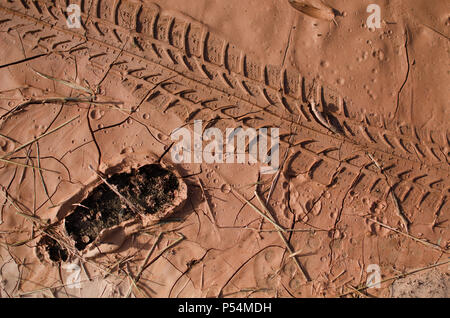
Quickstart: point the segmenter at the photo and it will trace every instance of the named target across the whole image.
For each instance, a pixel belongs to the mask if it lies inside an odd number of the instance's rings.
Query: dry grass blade
[[[0,188],[3,191],[0,191],[1,195],[16,209],[16,212],[17,214],[29,219],[34,222],[41,223],[43,222],[39,219],[39,218],[32,215],[27,214],[22,211],[12,199],[8,194],[6,190],[2,185]]]
[[[257,199],[264,211],[264,215],[267,216],[268,220],[272,222],[271,223],[275,225],[275,220],[274,218],[268,209],[266,205],[263,201],[261,197],[259,195],[257,191],[254,191],[254,193]],[[283,227],[279,226],[277,227],[276,225],[277,230],[284,229],[281,231],[286,232],[288,232]]]
[[[301,249],[293,253],[288,256],[289,257],[291,258],[296,256],[302,253],[303,249]]]
[[[286,232],[286,229],[285,229],[279,225],[270,217],[264,213],[257,207],[249,201],[238,192],[232,188],[232,192],[242,201],[245,203],[246,203],[251,207],[259,214],[268,221],[273,224],[275,228],[279,231],[284,232]]]
[[[201,191],[207,207],[208,213],[210,214],[211,222],[213,223],[215,231],[219,239],[221,239],[219,231],[214,215],[210,206],[209,203],[208,199],[205,192],[203,184],[199,178],[197,176],[197,180],[199,184]]]
[[[151,248],[148,253],[141,266],[136,277],[133,281],[133,284],[136,288],[137,286],[136,285],[140,279],[147,263],[151,255],[155,249],[162,236],[162,231],[157,237]],[[126,298],[130,297],[132,291],[132,287],[131,285],[127,293]]]
[[[63,102],[63,103],[76,101],[79,102],[91,102],[92,98],[80,98],[58,97],[46,97],[48,98],[38,99],[30,99],[14,107],[1,116],[1,119],[5,118],[9,115],[22,110],[26,107],[30,105],[37,104],[58,103]]]
[[[112,264],[108,265],[107,266],[106,271],[103,276],[104,279],[108,277],[110,275],[112,275],[113,271],[120,268],[120,265],[125,264],[130,261],[133,260],[134,256],[129,256],[122,258]]]
[[[57,171],[44,168],[38,167],[31,165],[26,164],[13,161],[1,158],[0,157],[0,161],[6,163],[15,165],[29,168],[36,169],[40,171],[44,171],[51,172],[59,174],[61,173]]]
[[[143,270],[144,270],[154,263],[154,262],[162,256],[165,252],[185,239],[185,237],[183,234],[179,233],[177,234],[181,237],[175,241],[167,246],[156,255],[148,264],[144,266]]]
[[[236,295],[242,293],[251,293],[251,294],[259,292],[269,292],[274,290],[271,288],[245,288],[238,291],[229,293],[228,294],[224,294],[223,297],[228,297]]]
[[[288,149],[287,149],[283,158],[283,162],[282,163],[278,170],[269,190],[269,193],[266,200],[266,204],[269,204],[270,199],[274,191],[279,179],[281,173],[282,167],[283,167],[285,162],[286,162],[290,147],[290,145]]]
[[[288,0],[290,5],[297,10],[311,17],[323,20],[330,21],[334,21],[335,16],[334,12],[332,8],[323,4],[321,1],[301,0]]]
[[[419,238],[413,236],[407,233],[405,233],[389,226],[385,224],[370,218],[366,218],[370,221],[379,224],[379,225],[397,233],[401,234],[416,241],[431,247],[440,251],[447,254],[449,252],[438,245]]]
[[[70,283],[57,285],[56,286],[48,287],[43,288],[25,292],[19,293],[18,296],[25,296],[33,294],[42,292],[49,291],[56,289],[65,287],[74,286],[80,283],[86,282],[89,280],[80,280],[82,281]],[[99,275],[94,278],[100,278],[101,276]]]
[[[29,141],[10,152],[2,156],[0,159],[3,159],[23,149],[29,145],[39,140],[44,137],[49,135],[58,130],[62,128],[80,117],[80,115],[79,115],[75,117],[53,129],[37,137],[30,141]]]
[[[341,272],[335,277],[331,280],[331,283],[333,283],[344,274],[345,274],[346,270],[345,268],[342,272]]]
[[[308,282],[312,280],[311,279],[306,271],[298,260],[295,252],[292,248],[290,244],[281,232],[282,231],[277,231],[277,232],[291,255],[293,255],[292,257],[300,271]],[[270,215],[271,223],[275,225],[276,224],[273,219],[268,210],[266,206],[263,202],[256,190],[255,194],[259,202],[268,215]]]
[[[352,290],[363,298],[368,298],[368,296],[362,293],[362,292],[351,285],[350,284],[346,284],[345,286],[350,289]]]
[[[130,273],[131,273],[130,267],[128,262],[126,263],[127,271],[123,270],[126,274],[128,278],[129,279],[131,284],[130,285],[130,296],[131,294],[131,286],[134,286],[136,290],[137,290],[140,295],[140,297],[146,297],[143,294],[143,293],[139,287],[137,286],[137,282],[132,277]],[[127,297],[128,298],[129,294]]]
[[[59,79],[53,77],[42,73],[33,69],[34,72],[40,76],[44,78],[52,80],[60,83],[74,89],[84,91],[90,94],[90,95],[94,95],[94,93],[91,89],[87,88],[84,87],[75,83],[70,82],[65,80]]]
[[[96,105],[100,105],[108,108],[115,109],[121,109],[117,105],[121,105],[124,103],[120,101],[97,101],[94,96],[84,97],[86,98],[74,97],[50,97],[39,99],[31,99],[24,102],[14,107],[6,112],[5,114],[1,115],[0,119],[6,118],[9,115],[22,110],[26,107],[30,105],[37,104],[62,103],[87,103]],[[132,110],[126,109],[122,109],[124,111],[130,111]]]
[[[41,170],[38,170],[39,174],[42,184],[44,191],[48,199],[52,205],[53,206],[55,205],[52,200],[51,197],[48,192],[47,186],[45,182],[44,177]],[[38,168],[42,168],[41,167],[40,153],[39,142],[36,142],[36,146],[37,158]]]
[[[164,254],[165,252],[185,239],[185,237],[183,234],[179,233],[177,234],[181,237],[175,241],[167,246],[162,250],[147,264],[146,264],[149,258],[157,244],[162,234],[163,233],[160,233],[152,248],[147,255],[147,256],[143,263],[135,280],[134,280],[130,277],[132,284],[130,287],[126,296],[127,298],[130,296],[131,292],[131,287],[134,286],[138,289],[137,285],[136,285],[140,278],[141,278],[143,271],[147,269],[150,266]]]
[[[312,234],[315,234],[315,232],[328,232],[327,230],[309,229],[285,229],[285,232],[308,232]],[[257,231],[262,232],[275,232],[279,230],[273,229],[275,230],[269,229],[260,229]],[[247,227],[244,229],[255,230],[254,228],[247,228]]]
[[[390,193],[392,200],[394,203],[396,209],[396,213],[399,217],[407,233],[409,233],[409,226],[410,222],[408,220],[405,216],[401,209],[400,205],[392,187],[390,187],[389,193]]]
[[[33,236],[32,238],[31,238],[17,242],[13,243],[7,243],[6,241],[6,245],[12,247],[18,247],[23,245],[35,239]]]

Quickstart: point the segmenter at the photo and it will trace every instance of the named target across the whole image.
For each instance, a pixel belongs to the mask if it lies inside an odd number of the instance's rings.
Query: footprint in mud
[[[75,241],[75,247],[81,251],[98,238],[103,230],[111,229],[110,233],[101,237],[115,236],[123,232],[115,228],[125,221],[135,219],[139,217],[132,208],[130,204],[142,212],[143,217],[165,216],[168,208],[172,207],[177,195],[179,195],[181,183],[178,177],[171,171],[157,164],[149,164],[133,170],[129,173],[118,173],[106,180],[109,185],[102,183],[93,189],[90,193],[81,203],[77,204],[75,210],[65,218],[65,228],[70,237]],[[115,187],[122,197],[113,191],[110,186]]]

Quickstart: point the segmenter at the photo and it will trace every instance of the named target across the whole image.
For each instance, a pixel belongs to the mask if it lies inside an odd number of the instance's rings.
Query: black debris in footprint
[[[137,216],[118,195],[111,190],[106,184],[103,183],[92,190],[89,196],[78,205],[72,214],[65,218],[65,227],[68,233],[75,241],[75,246],[78,250],[82,250],[89,244],[94,241],[102,230],[117,225],[126,220],[128,220]],[[179,182],[175,174],[157,164],[149,164],[142,167],[129,173],[124,173],[116,174],[107,179],[108,183],[116,187],[120,194],[128,200],[145,214],[153,214],[166,208],[174,199],[174,191],[178,189]]]
[[[38,245],[44,247],[45,251],[48,255],[49,259],[54,262],[64,262],[68,259],[68,254],[67,250],[62,247],[61,246],[56,240],[45,234],[39,242]]]

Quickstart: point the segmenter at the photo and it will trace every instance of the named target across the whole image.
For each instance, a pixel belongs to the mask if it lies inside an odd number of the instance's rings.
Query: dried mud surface
[[[444,1],[381,1],[381,29],[369,30],[365,24],[368,15],[365,1],[323,1],[338,12],[333,21],[312,18],[293,8],[287,1],[257,0],[139,1],[135,0],[23,1],[0,1],[0,178],[2,206],[0,212],[0,293],[2,297],[362,297],[448,297],[450,192],[449,61],[450,6]],[[170,164],[180,187],[174,194],[158,192],[164,182],[149,178],[131,178],[128,184],[117,185],[125,200],[100,181],[99,175],[110,177],[125,169],[170,161],[171,132],[182,126],[193,130],[193,120],[202,120],[204,129],[280,127],[280,160],[284,163],[278,175],[259,175],[260,163],[230,164]],[[125,213],[87,233],[84,223],[78,222],[76,227],[66,226],[87,205],[98,203],[97,222],[106,213],[104,195],[114,202],[114,210]],[[169,197],[170,209],[148,221],[126,204],[126,199],[140,205],[147,189],[156,189],[156,197]],[[254,191],[267,200],[267,210],[286,233],[279,233],[245,201],[262,208]],[[82,28],[68,29],[65,8],[70,3],[80,4]],[[380,267],[381,288],[365,288],[371,263]],[[328,128],[317,117],[318,111],[332,124]],[[97,185],[102,199],[88,196]],[[72,283],[75,271],[81,280],[79,286]],[[317,102],[317,111],[311,109],[310,100]],[[90,252],[80,251],[90,243]]]

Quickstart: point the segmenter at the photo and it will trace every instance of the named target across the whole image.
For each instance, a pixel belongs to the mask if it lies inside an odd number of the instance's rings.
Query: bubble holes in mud
[[[94,241],[103,229],[110,228],[132,218],[138,217],[117,194],[112,191],[104,182],[91,191],[87,198],[82,201],[75,209],[73,213],[66,217],[65,224],[66,231],[75,241],[75,247],[79,250],[85,249],[87,245]],[[179,180],[175,174],[157,164],[150,164],[142,166],[138,169],[134,169],[129,173],[119,173],[112,176],[106,181],[117,188],[120,194],[128,200],[145,214],[154,214],[164,209],[174,201],[175,193],[179,186]]]

